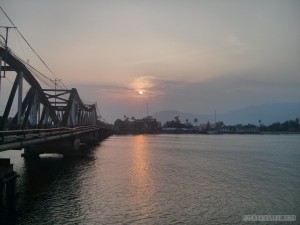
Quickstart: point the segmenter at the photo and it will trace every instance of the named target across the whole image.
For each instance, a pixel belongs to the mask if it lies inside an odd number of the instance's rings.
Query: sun
[[[137,92],[141,95],[143,95],[143,91],[141,90],[140,90]]]

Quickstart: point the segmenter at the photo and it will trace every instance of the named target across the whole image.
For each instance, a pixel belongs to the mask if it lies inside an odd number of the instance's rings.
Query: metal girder
[[[7,64],[6,71],[15,71],[17,74],[7,102],[0,126],[0,130],[14,128],[18,127],[20,129],[25,128],[45,127],[52,126],[56,127],[60,126],[71,127],[79,126],[96,125],[97,118],[96,105],[94,104],[89,105],[83,103],[75,87],[69,90],[55,89],[42,89],[40,85],[32,74],[22,62],[14,55],[10,51],[5,58]],[[10,124],[7,124],[10,112],[18,86],[19,86],[19,94],[18,111],[15,115]],[[22,102],[22,79],[26,80],[31,87]],[[4,49],[0,47],[0,56],[2,60],[5,53]]]
[[[27,108],[31,98],[32,98],[33,92],[34,92],[33,88],[30,88],[26,95],[26,96],[23,101],[22,106],[21,115],[23,116],[26,109]],[[12,121],[11,126],[17,126],[17,121],[18,113],[16,113]]]
[[[7,71],[5,72],[12,71],[16,71],[12,68],[14,67],[8,66],[1,66],[1,71]]]
[[[95,125],[97,118],[96,109],[95,105],[87,105],[83,103],[78,94],[77,90],[74,88],[70,90],[67,90],[44,89],[44,92],[46,92],[46,95],[54,110],[58,113],[58,112],[63,113],[61,117],[61,126],[65,126],[70,127],[84,125]],[[58,100],[64,100],[65,102],[59,101],[61,102],[53,101],[56,96]],[[62,93],[56,93],[60,91]]]
[[[4,112],[1,124],[1,129],[4,129],[5,124],[6,126],[7,121],[11,108],[15,95],[17,87],[21,81],[19,80],[20,78],[20,73],[23,73],[23,77],[27,82],[35,91],[38,100],[44,107],[48,108],[49,115],[54,125],[59,125],[59,121],[53,109],[51,109],[51,105],[45,95],[40,85],[32,74],[23,63],[14,56],[11,52],[7,52],[7,54],[5,58],[6,62],[12,70],[13,70],[18,73],[17,74],[14,84],[11,90],[10,96],[6,105],[5,112]],[[3,61],[4,59],[5,51],[6,50],[0,47],[0,58],[1,56]],[[23,108],[23,103],[21,103],[21,106],[19,103],[19,111],[23,111],[20,109]],[[18,98],[22,100],[22,98],[21,91]],[[19,118],[20,120],[20,115],[25,112],[19,112]],[[6,127],[6,129],[9,128],[10,127]]]
[[[10,112],[14,97],[15,97],[15,94],[18,86],[19,76],[20,76],[19,73],[16,77],[10,93],[3,116],[2,117],[1,126],[1,130],[3,129],[7,120],[8,116]]]

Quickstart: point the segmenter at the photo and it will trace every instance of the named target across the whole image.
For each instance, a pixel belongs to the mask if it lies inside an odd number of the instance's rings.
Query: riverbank
[[[201,131],[181,130],[173,130],[165,131],[159,130],[157,131],[122,131],[116,132],[116,135],[125,135],[144,134],[186,134],[213,135],[232,134],[237,134],[242,135],[246,134],[259,135],[285,135],[296,134],[300,134],[300,132],[256,132],[227,132],[213,131],[209,132],[205,131],[206,132]]]

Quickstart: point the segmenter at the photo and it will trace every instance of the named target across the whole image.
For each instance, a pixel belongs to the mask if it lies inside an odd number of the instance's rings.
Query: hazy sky
[[[246,106],[282,102],[299,102],[300,92],[300,0],[238,0],[234,1],[194,0],[86,0],[50,0],[0,0],[0,4],[30,43],[68,87],[76,87],[83,99],[91,102],[96,101],[104,118],[110,122],[125,115],[139,117],[146,115],[146,103],[149,102],[149,114],[164,110],[176,110],[193,113],[211,113],[215,110],[222,112]],[[29,49],[12,30],[9,44],[19,55],[39,69],[43,71],[42,64],[32,57]],[[0,14],[0,25],[10,25],[1,12]],[[138,94],[142,90],[144,95]]]

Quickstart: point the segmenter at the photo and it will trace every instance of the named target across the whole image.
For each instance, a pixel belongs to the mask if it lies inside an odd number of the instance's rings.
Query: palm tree
[[[197,125],[198,121],[198,119],[196,117],[194,120],[195,127]]]
[[[175,116],[175,118],[173,119],[175,119],[174,123],[175,127],[180,128],[182,124],[181,123],[180,118],[179,120],[179,116]]]
[[[223,127],[224,126],[224,122],[220,121],[219,120],[216,124],[217,127]]]

